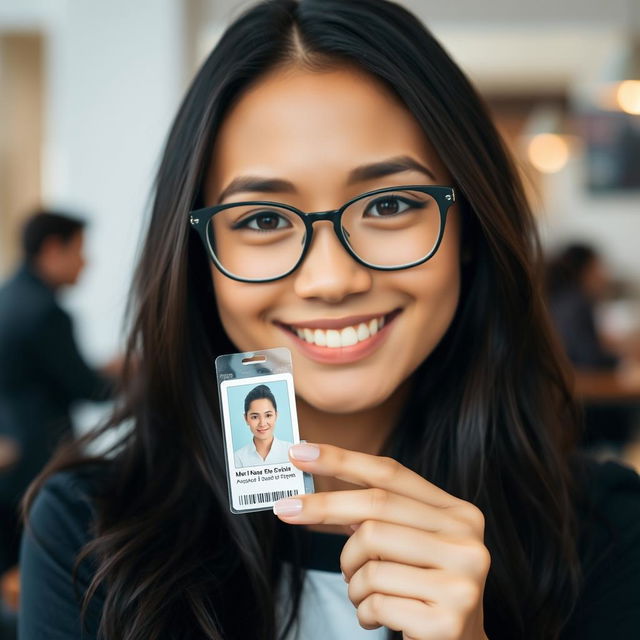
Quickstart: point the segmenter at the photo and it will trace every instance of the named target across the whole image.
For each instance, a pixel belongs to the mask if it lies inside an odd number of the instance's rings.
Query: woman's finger
[[[316,475],[332,476],[360,486],[377,487],[443,508],[454,507],[467,503],[451,495],[391,458],[372,455],[325,444],[300,443],[289,447],[290,460],[299,468]]]
[[[463,612],[470,611],[479,604],[483,591],[481,583],[465,575],[448,572],[438,569],[427,569],[385,561],[370,560],[356,571],[349,582],[348,595],[353,604],[357,606],[371,594],[378,593],[419,600],[432,605],[438,604]]]
[[[458,535],[468,537],[477,533],[465,520],[457,516],[453,510],[443,509],[379,488],[323,492],[286,499],[274,504],[274,511],[283,521],[293,524],[333,524],[342,525],[359,524],[367,520],[375,520],[398,524],[452,536]]]
[[[383,626],[398,631],[403,631],[403,640],[459,640],[464,628],[464,618],[453,611],[440,607],[430,605],[418,600],[382,594],[374,593],[367,597],[357,608],[357,616],[361,626],[366,629],[373,629]]]
[[[444,569],[479,579],[485,579],[490,563],[490,556],[486,547],[476,539],[446,538],[439,534],[400,525],[371,520],[366,520],[346,542],[341,553],[340,560],[341,568],[347,581],[369,560],[382,560],[425,568]]]

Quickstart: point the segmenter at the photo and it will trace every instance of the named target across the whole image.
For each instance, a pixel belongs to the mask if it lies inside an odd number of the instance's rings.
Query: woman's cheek
[[[274,286],[278,283],[263,283],[255,284],[238,282],[226,277],[212,266],[212,277],[219,315],[225,332],[239,350],[246,351],[270,346],[270,334],[273,328],[263,319],[266,314],[276,303],[279,296],[279,287]]]

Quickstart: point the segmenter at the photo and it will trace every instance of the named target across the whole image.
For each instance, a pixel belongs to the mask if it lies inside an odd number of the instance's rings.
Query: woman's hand
[[[483,591],[490,564],[490,555],[483,542],[484,520],[482,512],[472,504],[452,496],[392,459],[347,450],[329,445],[314,445],[306,443],[290,447],[290,458],[298,468],[316,475],[331,476],[368,489],[323,492],[284,499],[276,503],[274,511],[282,521],[293,524],[327,524],[350,525],[355,530],[344,546],[340,560],[350,599],[356,607],[360,625],[368,630],[382,626],[401,631],[405,640],[487,640],[483,626]]]

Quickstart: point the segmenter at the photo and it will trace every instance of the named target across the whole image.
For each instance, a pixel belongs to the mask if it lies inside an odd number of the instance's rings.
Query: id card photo
[[[292,376],[290,372],[223,381],[220,385],[221,405],[223,419],[230,494],[231,510],[237,513],[271,508],[274,502],[282,498],[305,493],[304,474],[289,461],[288,450],[291,445],[300,443]]]

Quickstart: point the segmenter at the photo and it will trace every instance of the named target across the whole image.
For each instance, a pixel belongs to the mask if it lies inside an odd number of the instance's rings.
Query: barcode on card
[[[290,497],[298,494],[298,490],[287,490],[285,491],[263,492],[264,493],[248,494],[238,496],[240,505],[245,506],[249,505],[262,504],[269,502],[274,502],[282,498]]]

